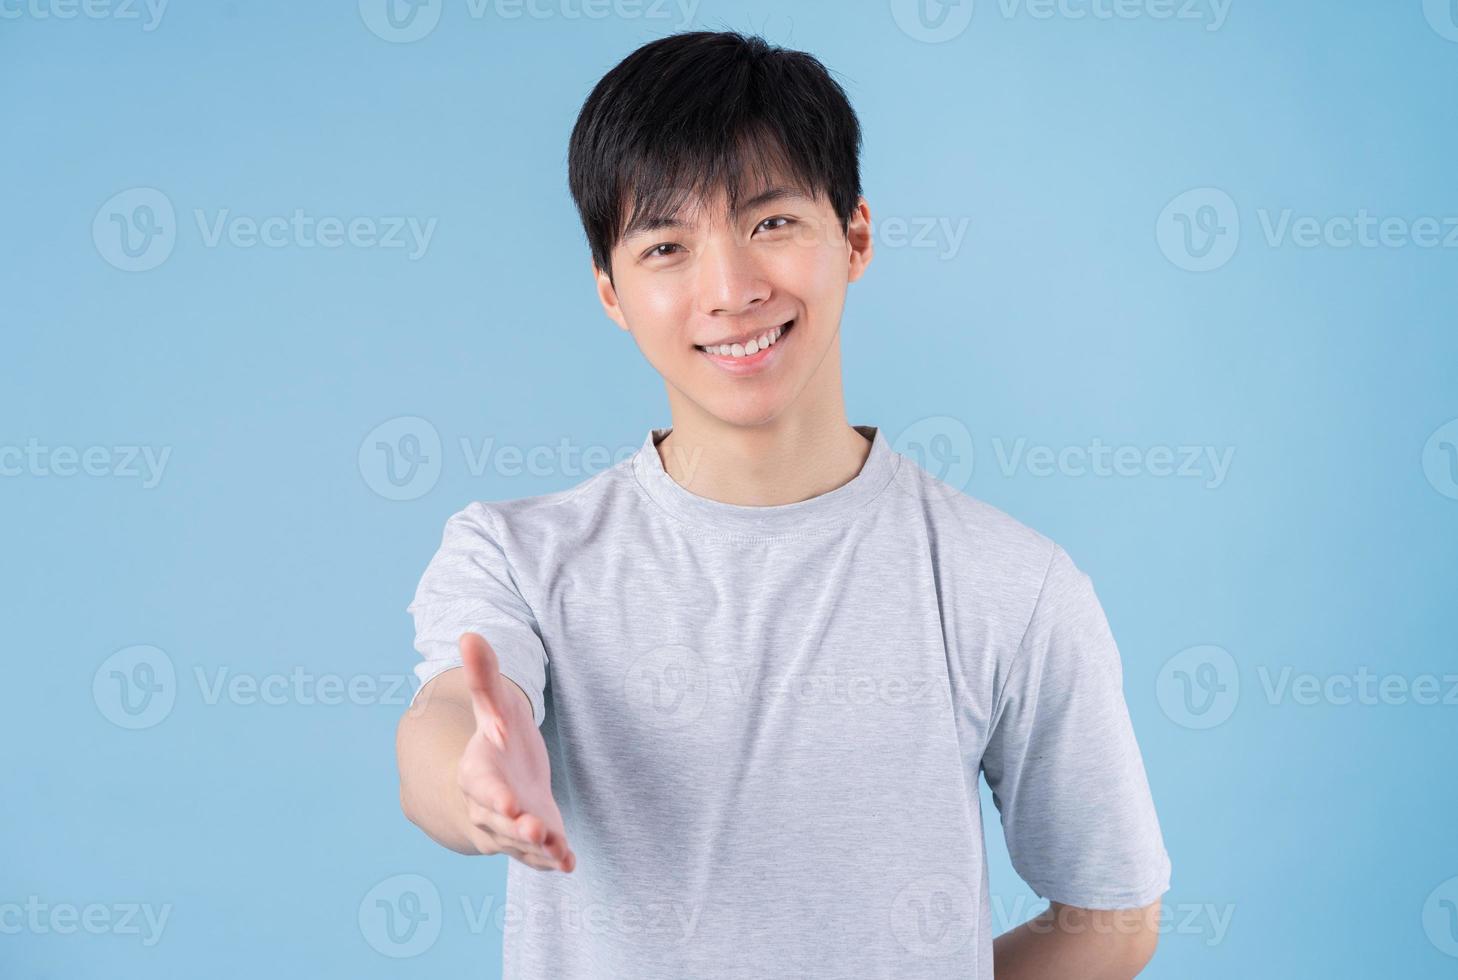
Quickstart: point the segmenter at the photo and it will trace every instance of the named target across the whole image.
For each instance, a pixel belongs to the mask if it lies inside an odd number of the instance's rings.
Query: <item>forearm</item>
[[[1159,901],[1143,909],[1113,910],[1089,910],[1053,903],[1040,915],[994,939],[994,980],[1129,980],[1137,975],[1151,959],[1158,939]]]
[[[470,701],[452,689],[459,685],[461,671],[450,671],[432,680],[401,720],[397,729],[397,761],[399,770],[401,807],[406,816],[435,841],[456,852],[473,856],[480,853],[468,832],[470,826],[464,797],[457,784],[457,768],[464,749],[476,730]]]

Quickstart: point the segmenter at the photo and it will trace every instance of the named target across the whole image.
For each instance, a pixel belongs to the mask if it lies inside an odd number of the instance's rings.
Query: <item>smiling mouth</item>
[[[710,355],[735,359],[752,357],[776,345],[790,331],[797,321],[793,319],[783,324],[763,333],[746,344],[731,344],[702,346],[695,344],[695,348]]]

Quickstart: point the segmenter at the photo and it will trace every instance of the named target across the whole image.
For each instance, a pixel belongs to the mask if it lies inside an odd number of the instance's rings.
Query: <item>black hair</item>
[[[861,127],[843,89],[815,57],[736,32],[697,31],[676,33],[641,46],[603,76],[584,103],[569,138],[568,185],[582,221],[595,265],[612,277],[610,255],[626,228],[640,219],[674,215],[688,197],[701,198],[722,187],[732,211],[746,185],[766,184],[776,175],[810,198],[827,198],[846,232],[861,193],[859,166]]]

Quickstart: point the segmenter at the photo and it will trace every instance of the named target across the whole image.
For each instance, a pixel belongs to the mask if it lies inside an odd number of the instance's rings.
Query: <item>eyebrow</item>
[[[741,214],[780,200],[791,198],[802,198],[804,194],[794,189],[781,186],[772,186],[760,192],[731,209],[731,219],[736,218]],[[658,214],[644,214],[626,228],[620,238],[624,241],[637,235],[668,228],[677,229],[686,227],[686,223],[673,216]]]

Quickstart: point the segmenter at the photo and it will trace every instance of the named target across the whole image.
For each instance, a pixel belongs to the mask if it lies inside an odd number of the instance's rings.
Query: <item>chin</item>
[[[699,403],[706,411],[727,424],[744,428],[750,428],[770,423],[784,411],[786,403],[776,395],[768,393],[757,393],[751,396],[723,399],[716,401],[712,399]]]

